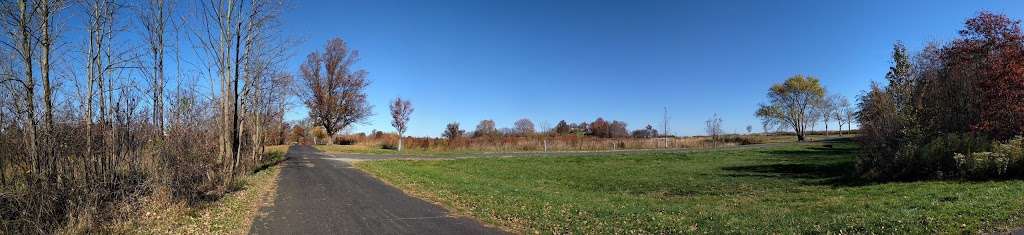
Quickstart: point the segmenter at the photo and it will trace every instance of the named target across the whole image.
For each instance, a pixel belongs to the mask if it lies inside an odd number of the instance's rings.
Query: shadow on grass
[[[863,186],[876,183],[857,176],[854,155],[857,149],[849,138],[837,138],[811,143],[805,147],[798,149],[776,149],[761,151],[768,155],[761,164],[741,166],[722,167],[724,171],[734,172],[726,175],[732,177],[753,177],[778,178],[800,180],[809,185],[826,185],[836,187]]]
[[[761,152],[772,156],[773,157],[786,158],[792,159],[793,158],[828,158],[847,157],[857,152],[855,148],[842,146],[838,147],[830,147],[832,148],[821,146],[811,146],[800,149],[783,149],[765,150]]]
[[[726,167],[721,169],[735,173],[729,174],[725,174],[725,176],[736,177],[751,177],[774,178],[792,179],[801,180],[806,184],[811,185],[824,185],[838,187],[870,185],[874,183],[856,176],[854,162],[823,163],[780,163],[744,166]]]
[[[271,167],[278,165],[285,161],[290,159],[290,157],[281,156],[279,157],[275,157],[271,159],[267,162],[263,164],[256,168],[253,172],[254,174],[265,170],[270,168]]]

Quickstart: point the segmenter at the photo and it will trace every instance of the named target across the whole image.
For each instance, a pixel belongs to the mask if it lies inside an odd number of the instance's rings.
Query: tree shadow
[[[848,144],[852,141],[848,138],[839,138],[810,143],[805,147],[798,149],[775,149],[760,151],[768,155],[761,164],[724,167],[720,169],[730,172],[725,176],[737,177],[781,178],[799,180],[808,185],[824,185],[836,187],[845,187],[870,185],[876,183],[859,177],[856,173],[856,165],[854,155],[858,149]]]
[[[873,182],[858,177],[855,173],[855,164],[851,161],[847,162],[823,163],[778,163],[754,165],[743,166],[723,167],[722,169],[733,173],[724,174],[725,176],[734,177],[750,177],[794,179],[799,180],[808,185],[824,185],[837,187],[856,186],[863,186],[873,184]]]
[[[809,157],[820,158],[829,158],[844,157],[856,153],[856,149],[848,147],[826,147],[822,144],[817,146],[809,146],[802,149],[781,149],[765,150],[761,152],[772,156],[770,157],[791,158],[805,158]]]

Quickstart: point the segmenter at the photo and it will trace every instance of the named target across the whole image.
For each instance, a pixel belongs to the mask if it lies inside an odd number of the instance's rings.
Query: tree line
[[[1024,177],[1024,140],[1020,137],[1024,132],[1024,40],[1019,21],[1000,14],[981,11],[977,16],[967,19],[957,38],[947,43],[929,43],[913,57],[901,42],[893,45],[892,64],[885,76],[886,84],[872,83],[871,88],[859,97],[858,119],[861,124],[863,152],[858,161],[858,169],[863,176],[876,179],[891,180],[960,178],[973,179],[1014,178]]]
[[[600,117],[592,122],[587,122],[571,123],[561,120],[553,127],[547,127],[537,128],[531,120],[526,118],[519,119],[513,123],[513,127],[503,128],[497,128],[495,123],[492,119],[481,120],[475,127],[475,129],[467,134],[460,126],[459,122],[452,122],[448,124],[442,134],[442,136],[449,139],[453,139],[465,137],[480,138],[507,137],[550,136],[585,136],[601,138],[624,138],[628,137],[651,138],[659,136],[656,129],[649,125],[642,129],[635,130],[631,132],[627,130],[627,124],[622,121],[613,120],[610,122]]]

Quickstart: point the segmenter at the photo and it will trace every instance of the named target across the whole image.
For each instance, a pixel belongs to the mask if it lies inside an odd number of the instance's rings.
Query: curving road
[[[361,171],[354,168],[347,162],[328,158],[333,156],[326,155],[309,146],[291,146],[280,176],[274,204],[261,208],[259,217],[254,220],[250,230],[251,234],[505,234],[500,230],[489,227],[469,218],[451,216],[445,209],[425,201],[406,195],[401,191],[374,178]]]

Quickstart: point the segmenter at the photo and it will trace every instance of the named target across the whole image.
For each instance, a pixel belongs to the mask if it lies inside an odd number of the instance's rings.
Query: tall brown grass
[[[677,137],[655,138],[601,138],[589,136],[564,135],[560,136],[536,135],[534,136],[498,136],[463,138],[451,140],[443,138],[409,137],[403,137],[403,146],[405,150],[443,152],[506,152],[529,151],[593,151],[604,150],[704,148],[762,143],[761,137],[754,136],[741,136],[737,135],[720,138],[717,142],[708,137]],[[377,148],[394,149],[398,141],[398,136],[394,134],[366,135],[349,135],[337,137],[335,143],[359,145]]]

